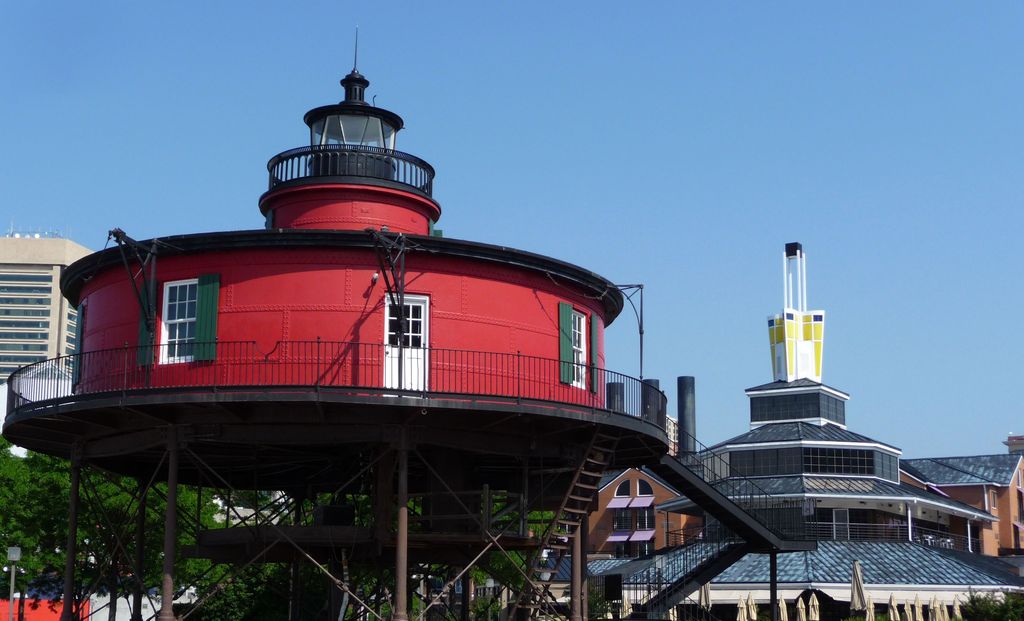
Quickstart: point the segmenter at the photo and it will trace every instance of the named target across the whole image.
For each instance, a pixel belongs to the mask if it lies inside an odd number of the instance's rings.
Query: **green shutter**
[[[593,314],[589,314],[588,321],[590,325],[589,338],[590,364],[591,362],[590,373],[590,388],[592,392],[598,393],[598,365],[599,361],[598,354],[598,330],[596,318]]]
[[[201,361],[215,360],[216,356],[217,323],[219,291],[219,274],[207,274],[199,276],[198,281],[196,328],[196,341],[193,359]]]
[[[572,384],[574,375],[573,370],[572,323],[573,306],[570,304],[559,302],[559,343],[560,379],[561,383]]]
[[[153,362],[153,339],[147,327],[147,323],[144,314],[140,311],[138,338],[138,345],[136,355],[136,363],[141,366],[150,366]]]
[[[80,304],[76,310],[76,324],[74,332],[75,344],[75,354],[71,360],[72,388],[78,383],[80,376],[82,351],[82,340],[85,304]]]

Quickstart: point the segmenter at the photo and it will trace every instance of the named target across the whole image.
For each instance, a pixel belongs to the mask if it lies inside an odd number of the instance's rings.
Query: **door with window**
[[[833,538],[836,540],[850,540],[850,531],[849,510],[837,508],[833,510]]]
[[[386,306],[384,387],[394,389],[424,391],[428,389],[429,358],[428,341],[428,320],[429,298],[424,296],[404,295],[404,303],[401,307],[389,298]],[[405,323],[404,330],[401,329],[401,320],[404,314]]]

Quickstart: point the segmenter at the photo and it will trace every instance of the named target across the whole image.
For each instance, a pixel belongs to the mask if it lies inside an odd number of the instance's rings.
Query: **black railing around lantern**
[[[270,159],[267,166],[269,174],[269,191],[284,183],[300,180],[315,180],[319,178],[361,178],[412,190],[427,197],[432,197],[432,185],[435,172],[431,165],[418,157],[395,150],[370,146],[332,144],[301,147],[282,152]]]
[[[81,353],[38,362],[18,369],[8,379],[8,413],[91,395],[137,391],[205,388],[214,389],[241,389],[280,386],[294,387],[345,388],[420,396],[449,395],[505,398],[522,402],[546,402],[602,410],[646,420],[661,429],[665,428],[666,396],[656,388],[632,377],[600,368],[521,354],[434,348],[402,348],[382,344],[315,340],[311,341],[281,341],[263,350],[253,341],[225,341],[111,349]]]

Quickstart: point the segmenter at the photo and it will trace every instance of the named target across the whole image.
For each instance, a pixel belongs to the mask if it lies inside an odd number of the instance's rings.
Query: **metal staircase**
[[[507,619],[512,620],[521,617],[532,618],[536,612],[549,603],[553,604],[556,598],[549,592],[555,570],[570,551],[573,542],[578,535],[583,516],[590,513],[602,477],[613,456],[618,438],[595,431],[587,448],[573,476],[571,484],[544,533],[540,546],[528,556],[526,573],[529,579],[519,591],[514,603],[509,609]],[[557,552],[553,562],[543,554],[549,549]]]
[[[623,576],[623,598],[631,604],[630,616],[650,620],[667,618],[672,608],[749,552],[771,553],[813,550],[817,543],[806,540],[801,503],[773,497],[752,479],[733,475],[727,462],[720,455],[694,441],[697,451],[677,457],[666,455],[648,468],[672,485],[705,514],[705,525],[695,531],[680,534],[675,547],[666,549],[651,557],[649,565]]]
[[[740,538],[717,525],[701,527],[673,534],[679,544],[652,557],[649,565],[623,579],[623,596],[630,605],[629,618],[653,620],[669,618],[669,614],[673,607],[683,602],[702,585],[715,577],[750,551],[749,545]]]

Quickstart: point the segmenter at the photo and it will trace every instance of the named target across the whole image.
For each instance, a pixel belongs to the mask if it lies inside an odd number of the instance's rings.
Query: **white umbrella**
[[[900,617],[900,621],[914,621],[913,616],[913,611],[912,606],[910,602],[904,602],[902,614]]]
[[[958,619],[962,619],[962,614],[960,608],[960,603],[959,596],[954,596],[952,607],[952,612],[953,618]]]
[[[736,621],[753,621],[748,618],[746,602],[741,598],[740,598],[737,604],[738,608],[736,619]]]
[[[808,621],[820,621],[820,609],[818,600],[815,593],[812,592],[809,602],[808,611]]]
[[[948,610],[947,606],[944,601],[940,603],[940,609],[939,607],[940,615],[940,621],[950,621]]]
[[[865,614],[865,621],[875,621],[874,606],[870,595],[866,595]]]
[[[924,617],[923,606],[918,593],[915,597],[913,606],[914,610],[914,621],[924,621]]]
[[[748,610],[748,616],[752,621],[756,621],[758,617],[758,609],[757,605],[754,600],[752,593],[748,592],[747,606]]]
[[[864,584],[863,579],[863,572],[859,561],[855,560],[853,563],[851,581],[851,592],[850,607],[851,611],[861,611],[866,609]]]
[[[788,614],[786,600],[781,597],[777,599],[777,621],[788,621]]]
[[[699,590],[698,597],[698,603],[701,608],[710,611],[712,606],[711,599],[711,595],[710,582],[709,582],[702,585]]]
[[[898,608],[894,598],[894,594],[891,594],[889,599],[887,612],[889,617],[890,621],[899,621],[900,617],[899,616]]]
[[[941,617],[939,615],[939,603],[936,595],[933,594],[933,596],[929,605],[929,621],[940,621]]]
[[[808,621],[807,616],[807,610],[802,598],[798,597],[796,603],[797,621]]]

